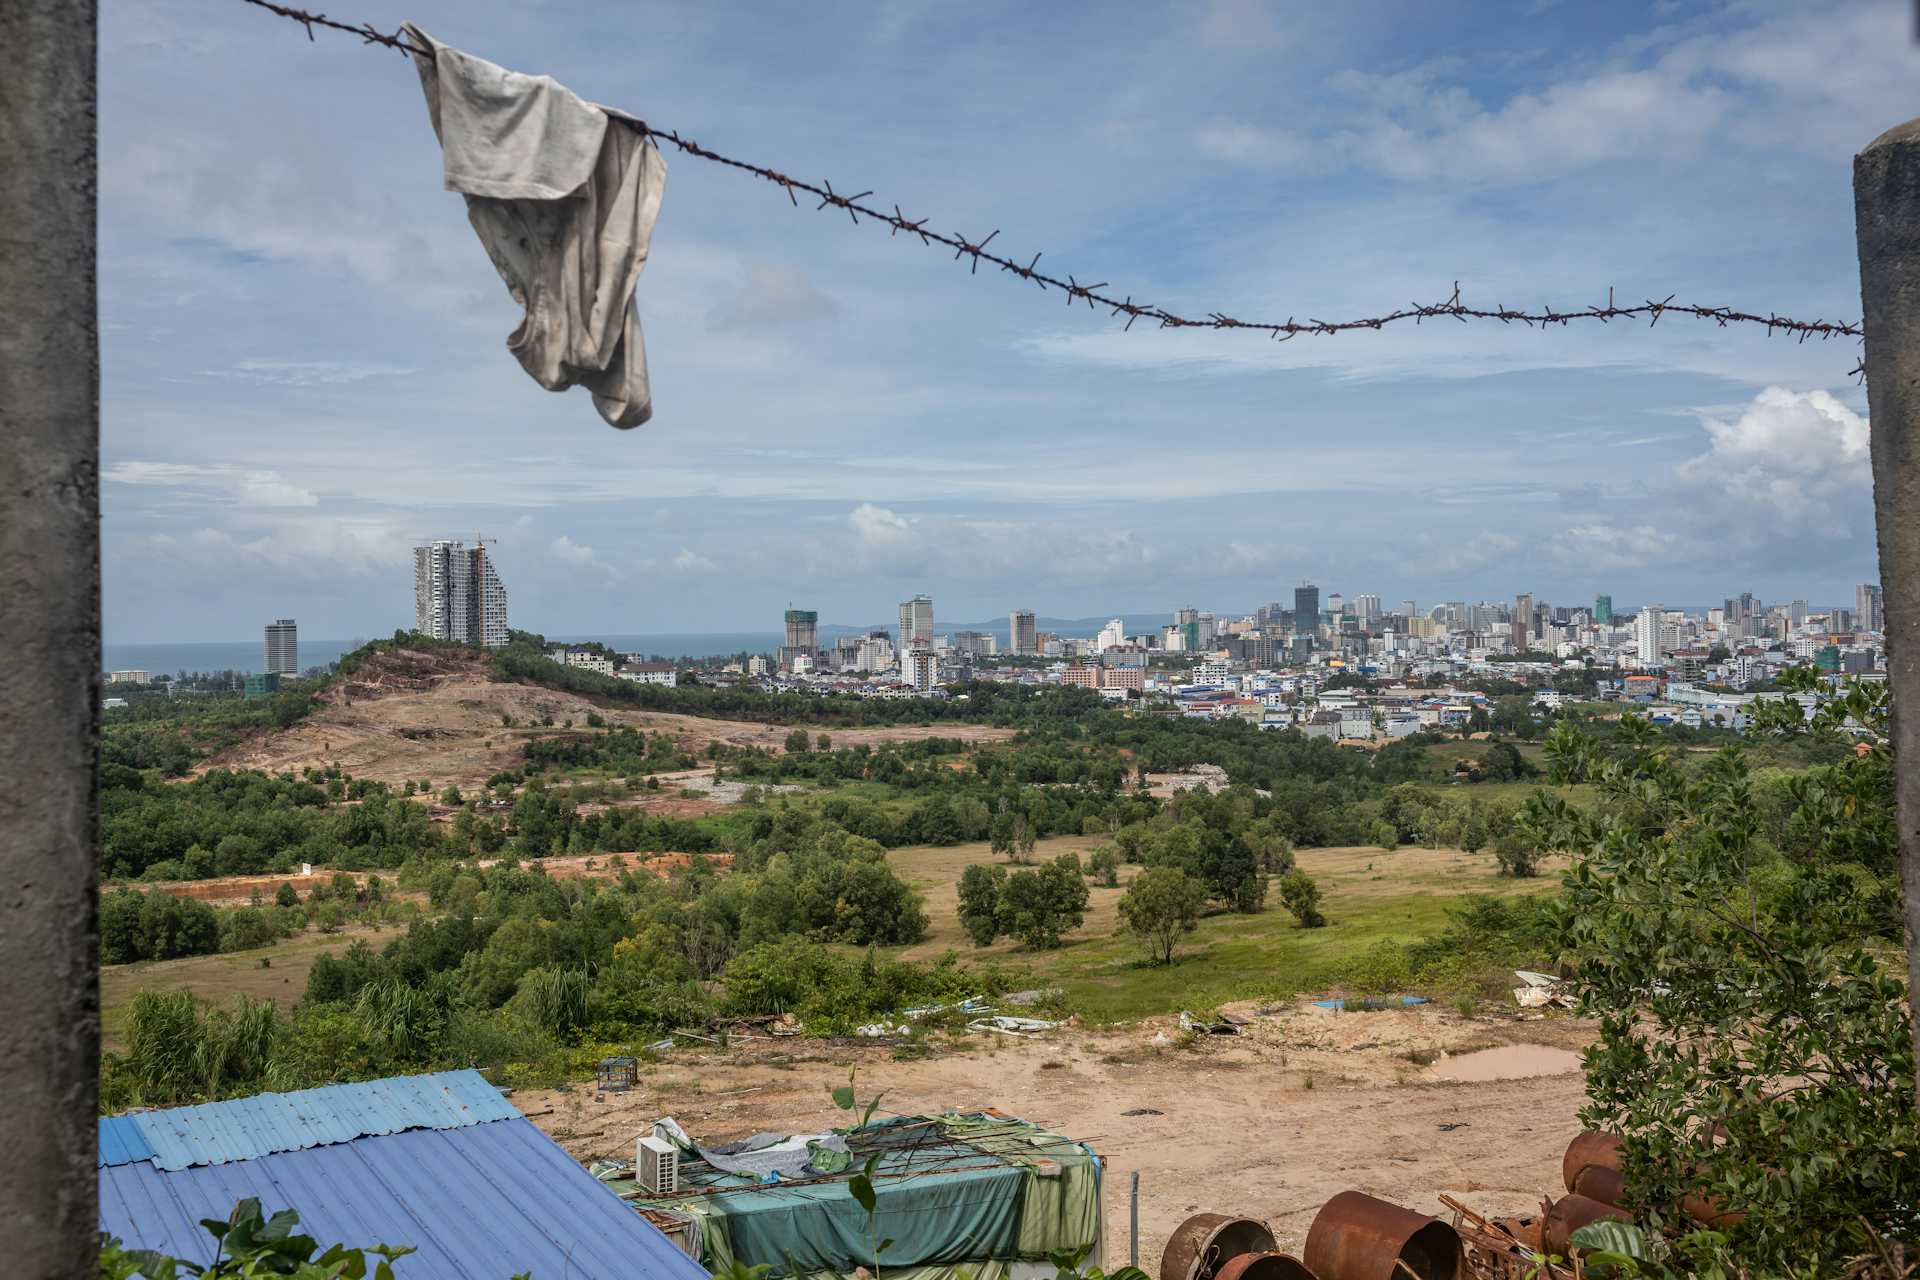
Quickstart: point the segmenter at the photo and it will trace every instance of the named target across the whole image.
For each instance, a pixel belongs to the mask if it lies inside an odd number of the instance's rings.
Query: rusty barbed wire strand
[[[1377,330],[1408,319],[1417,324],[1429,319],[1488,320],[1545,328],[1581,320],[1647,319],[1650,328],[1668,314],[1713,321],[1719,325],[1754,324],[1794,335],[1800,343],[1809,338],[1863,337],[1863,323],[1819,320],[1803,321],[1771,312],[1763,314],[1733,308],[1674,302],[1674,295],[1622,306],[1609,288],[1606,305],[1558,309],[1545,306],[1533,312],[1496,303],[1492,308],[1465,305],[1457,280],[1447,301],[1427,304],[1416,302],[1375,317],[1329,321],[1312,317],[1277,321],[1243,320],[1215,310],[1195,319],[1152,304],[1101,292],[1109,283],[1082,284],[1072,273],[1063,278],[1037,270],[1038,251],[1025,263],[987,251],[999,228],[976,241],[958,233],[948,234],[929,228],[929,218],[908,219],[896,203],[890,212],[860,203],[874,192],[842,195],[826,180],[817,186],[777,170],[717,153],[672,130],[614,116],[614,120],[670,144],[683,153],[749,174],[780,187],[797,208],[799,191],[819,199],[816,210],[843,209],[857,227],[863,219],[889,227],[890,237],[905,232],[926,244],[954,249],[954,260],[968,259],[970,275],[984,262],[1047,290],[1059,289],[1070,309],[1076,300],[1126,318],[1126,331],[1142,318],[1167,329],[1250,330],[1282,342],[1303,334],[1325,336],[1353,330]],[[241,0],[304,26],[311,41],[315,26],[361,37],[364,44],[386,46],[404,54],[433,55],[408,41],[400,28],[387,35],[367,23],[354,25],[268,0]],[[1864,360],[1849,375],[1864,376]]]

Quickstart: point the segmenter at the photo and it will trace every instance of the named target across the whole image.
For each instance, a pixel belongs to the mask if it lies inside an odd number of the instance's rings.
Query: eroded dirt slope
[[[605,707],[575,693],[491,681],[489,660],[482,655],[404,651],[378,655],[322,695],[317,710],[294,728],[269,734],[217,755],[206,766],[254,768],[275,772],[336,763],[351,775],[393,783],[427,779],[437,790],[453,783],[467,789],[520,762],[525,741],[559,731],[539,726],[549,716],[558,727],[570,719],[581,729],[590,710],[612,723],[671,735],[696,754],[712,741],[777,749],[792,727]],[[972,741],[1001,740],[1013,731],[975,724],[826,729],[838,745],[949,737]]]

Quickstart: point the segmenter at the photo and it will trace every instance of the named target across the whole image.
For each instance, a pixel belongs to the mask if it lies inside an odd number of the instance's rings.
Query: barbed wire
[[[944,233],[929,227],[930,218],[908,219],[896,203],[890,212],[861,202],[875,194],[870,190],[843,195],[826,179],[818,186],[777,170],[714,152],[676,131],[614,116],[615,121],[673,145],[680,152],[755,176],[780,187],[797,208],[799,192],[820,200],[815,210],[844,209],[857,227],[863,219],[888,227],[891,237],[904,232],[927,245],[954,249],[954,261],[967,260],[972,275],[983,262],[1038,286],[1043,291],[1058,290],[1070,308],[1078,301],[1126,318],[1125,330],[1144,319],[1166,329],[1244,330],[1263,333],[1280,342],[1305,334],[1326,336],[1353,330],[1377,330],[1408,319],[1418,324],[1428,319],[1491,320],[1542,328],[1584,320],[1647,319],[1650,327],[1669,314],[1716,322],[1721,328],[1740,322],[1795,335],[1797,339],[1863,336],[1863,324],[1815,319],[1808,322],[1780,315],[1673,301],[1675,295],[1619,306],[1610,287],[1606,304],[1565,309],[1543,306],[1537,310],[1466,305],[1457,280],[1447,301],[1410,304],[1375,317],[1335,320],[1290,317],[1285,321],[1243,320],[1216,310],[1194,318],[1114,292],[1108,282],[1081,283],[1073,273],[1062,277],[1039,270],[1040,251],[1024,262],[988,250],[1001,231],[997,229],[975,241],[960,233]],[[363,43],[429,57],[433,53],[408,41],[401,28],[387,35],[367,23],[354,25],[267,0],[242,0],[304,26],[311,41],[316,26],[362,37]],[[1850,375],[1863,376],[1864,361]]]

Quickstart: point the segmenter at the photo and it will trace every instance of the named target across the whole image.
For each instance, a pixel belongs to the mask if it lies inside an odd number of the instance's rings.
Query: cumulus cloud
[[[1700,417],[1710,443],[1707,451],[1679,465],[1677,481],[1716,518],[1753,530],[1786,535],[1846,536],[1868,510],[1865,500],[1871,493],[1868,422],[1825,391],[1800,392],[1768,386],[1735,418]]]
[[[597,563],[593,547],[576,542],[569,536],[564,534],[555,538],[549,545],[548,550],[553,557],[564,562],[577,565],[589,565]]]
[[[146,461],[124,461],[108,467],[102,477],[111,483],[172,489],[203,494],[211,492],[243,507],[314,507],[320,499],[313,492],[285,480],[277,471],[249,469],[234,466],[189,464]]]
[[[720,568],[717,562],[688,548],[682,547],[672,560],[672,567],[677,573],[702,575],[718,573]]]
[[[869,503],[863,503],[849,514],[848,523],[860,543],[870,547],[896,547],[911,541],[914,536],[914,520],[892,510]]]
[[[344,577],[372,574],[388,576],[410,564],[412,540],[394,518],[386,516],[315,516],[290,516],[251,524],[239,531],[201,526],[178,535],[163,533],[144,536],[119,545],[141,559],[163,563],[181,570],[215,576],[229,575],[236,567],[271,569],[278,575],[332,583]]]
[[[1673,552],[1676,540],[1675,534],[1649,525],[1622,526],[1603,523],[1585,523],[1565,529],[1550,545],[1554,559],[1572,570],[1608,570],[1642,569],[1660,563]]]

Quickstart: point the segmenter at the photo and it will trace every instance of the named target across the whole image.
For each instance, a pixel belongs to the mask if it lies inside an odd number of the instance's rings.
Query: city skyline
[[[803,598],[825,618],[886,624],[890,605],[929,589],[948,617],[984,621],[1024,601],[1070,617],[1185,598],[1257,603],[1298,576],[1383,595],[1714,598],[1733,577],[1771,596],[1816,596],[1876,576],[1857,343],[1794,341],[1688,321],[1565,328],[1436,325],[1290,341],[1139,326],[946,261],[711,166],[675,164],[640,299],[655,390],[655,420],[619,435],[531,384],[498,348],[519,319],[451,195],[412,73],[343,39],[290,50],[280,22],[233,23],[208,41],[199,0],[109,0],[101,22],[102,478],[105,633],[118,641],[252,636],[265,616],[297,612],[311,634],[379,634],[407,615],[388,587],[416,544],[452,527],[489,530],[520,616],[557,633],[763,627],[772,602]],[[640,59],[540,14],[423,0],[410,16],[478,55],[560,72],[572,88],[762,158],[873,186],[916,218],[1046,254],[1044,263],[1184,311],[1367,315],[1461,287],[1468,300],[1562,304],[1667,295],[1833,318],[1859,315],[1849,162],[1912,83],[1911,15],[1893,4],[1439,5],[1285,10],[1251,0],[1050,10],[1032,45],[992,35],[1033,22],[1026,7],[762,14],[692,7]],[[1067,48],[1112,70],[1093,93],[1056,76],[1037,50]],[[961,135],[994,136],[996,147],[963,167],[953,149]],[[869,110],[876,95],[901,104],[883,128]]]

